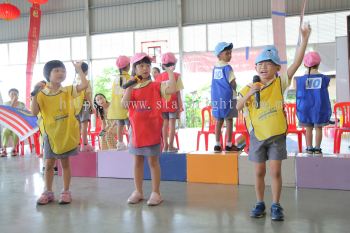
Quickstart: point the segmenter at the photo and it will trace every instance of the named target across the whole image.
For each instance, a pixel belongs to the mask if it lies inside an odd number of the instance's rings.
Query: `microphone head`
[[[258,75],[254,75],[253,78],[253,83],[260,82],[261,81],[259,76]]]

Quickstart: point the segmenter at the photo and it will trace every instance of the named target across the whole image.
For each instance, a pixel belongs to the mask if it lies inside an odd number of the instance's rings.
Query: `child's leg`
[[[134,183],[136,191],[142,194],[143,194],[143,189],[142,185],[144,176],[144,156],[140,156],[136,155],[134,157]]]
[[[312,148],[313,146],[312,137],[313,139],[313,127],[308,127],[310,126],[304,128],[306,128],[306,144],[307,148]]]
[[[172,118],[170,119],[169,120],[169,149],[174,149],[174,144],[175,130],[176,118]]]
[[[233,119],[231,118],[232,119],[228,119],[224,120],[226,121],[226,131],[227,139],[226,143],[227,141],[226,145],[231,146],[232,146],[232,139],[233,123]]]
[[[322,127],[315,127],[316,133],[316,137],[315,148],[318,148],[319,150],[322,140]]]
[[[257,202],[261,202],[264,201],[265,182],[264,177],[265,179],[266,169],[266,163],[264,162],[260,162],[262,163],[255,163],[255,187]]]
[[[168,139],[169,123],[169,119],[165,119],[163,118],[162,134],[163,138],[163,151],[167,151],[169,148]]]
[[[221,129],[224,121],[222,120],[216,120],[215,131],[215,133],[216,145],[220,145]],[[232,130],[231,133],[232,135]]]
[[[151,156],[149,157],[148,158],[148,163],[150,168],[152,181],[152,192],[154,192],[158,194],[160,194],[160,177],[161,173],[159,161],[159,156]]]
[[[116,134],[111,132],[107,132],[105,135],[106,140],[108,149],[113,149],[117,148],[116,143],[116,142],[115,138]]]
[[[81,123],[81,133],[82,141],[83,145],[87,145],[88,143],[87,133],[88,129],[88,121],[85,121]]]
[[[63,175],[63,183],[64,191],[69,191],[70,184],[71,178],[71,176],[70,161],[68,156],[67,158],[61,159],[61,163]]]
[[[6,149],[7,147],[9,138],[11,134],[11,131],[9,129],[5,129],[3,132],[3,136],[2,134],[3,138],[2,136],[3,148]]]
[[[282,183],[281,168],[282,160],[271,160],[270,163],[270,172],[272,183],[271,181],[272,187],[272,193],[273,203],[279,203],[280,199],[281,191],[282,187]]]
[[[123,135],[124,125],[120,124],[118,124],[117,127],[117,134],[118,142],[122,143],[123,141]]]
[[[52,186],[54,174],[54,167],[56,159],[52,158],[50,159],[46,159],[45,162],[45,171],[44,175],[45,183],[45,187],[46,191],[48,191],[52,192]]]
[[[107,136],[106,135],[101,137],[100,136],[101,150],[107,150],[108,148],[107,140]]]

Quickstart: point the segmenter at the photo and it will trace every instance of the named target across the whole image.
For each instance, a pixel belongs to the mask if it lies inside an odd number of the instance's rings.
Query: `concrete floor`
[[[333,233],[350,232],[349,210],[350,206],[350,192],[345,191],[284,188],[282,196],[282,204],[285,210],[286,218],[284,222],[271,222],[269,214],[264,219],[250,219],[249,211],[255,201],[254,187],[248,186],[214,185],[174,182],[162,182],[161,187],[162,193],[165,200],[163,204],[157,207],[148,207],[145,202],[137,205],[126,205],[126,199],[133,189],[132,180],[92,178],[73,178],[72,185],[73,202],[69,205],[62,206],[58,205],[57,201],[46,206],[36,206],[36,200],[42,191],[43,185],[42,176],[39,172],[40,168],[40,160],[33,156],[0,158],[0,233],[16,232],[55,233],[81,232],[88,233],[126,232],[135,233],[202,232],[200,233],[235,232],[281,232],[285,233],[298,232]],[[56,193],[56,200],[62,185],[61,177],[55,176],[54,188]],[[145,184],[145,193],[149,196],[150,184],[147,180]],[[266,202],[270,206],[270,188],[266,193]]]

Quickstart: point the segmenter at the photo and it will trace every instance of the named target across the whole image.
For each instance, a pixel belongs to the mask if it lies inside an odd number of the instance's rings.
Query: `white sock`
[[[221,146],[221,143],[220,142],[216,142],[215,146],[216,145],[217,146]]]
[[[231,147],[232,146],[232,142],[227,142],[226,145],[227,146]]]

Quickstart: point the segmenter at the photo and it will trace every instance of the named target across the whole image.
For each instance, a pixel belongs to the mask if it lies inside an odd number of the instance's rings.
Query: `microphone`
[[[41,86],[35,86],[33,91],[31,92],[31,96],[35,96],[42,88]],[[46,81],[41,81],[41,83],[46,84]]]
[[[255,108],[258,109],[260,108],[260,91],[256,92],[255,91],[254,97],[255,95]],[[260,82],[260,77],[258,75],[254,75],[253,79],[253,83],[257,83]]]
[[[140,78],[139,76],[135,76],[135,79],[128,82],[122,85],[122,88],[125,89],[126,89],[131,86],[139,82],[142,78],[142,77]]]

